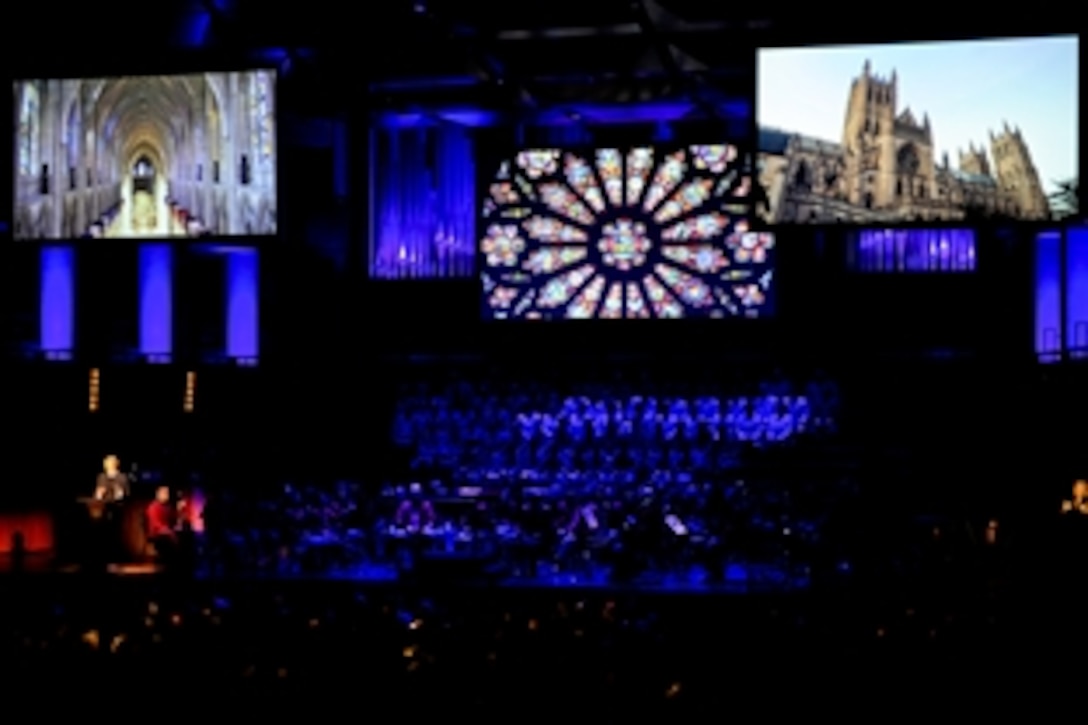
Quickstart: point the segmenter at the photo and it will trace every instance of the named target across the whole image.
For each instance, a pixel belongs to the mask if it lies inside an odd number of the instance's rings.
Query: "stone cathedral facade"
[[[141,238],[213,235],[259,235],[276,233],[276,167],[274,115],[274,71],[253,71],[169,76],[143,76],[90,80],[19,81],[14,85],[16,117],[14,236],[18,239],[68,239],[88,236]]]
[[[1027,143],[1018,129],[1006,126],[997,134],[990,132],[989,150],[980,145],[961,151],[954,167],[946,154],[939,161],[934,157],[932,124],[926,114],[919,118],[908,108],[898,111],[897,77],[882,78],[873,74],[867,60],[861,74],[851,84],[841,143],[770,129],[760,129],[759,148],[760,179],[766,198],[759,211],[765,222],[824,223],[851,222],[856,223],[958,220],[971,215],[1004,217],[1022,220],[1045,220],[1052,213]]]

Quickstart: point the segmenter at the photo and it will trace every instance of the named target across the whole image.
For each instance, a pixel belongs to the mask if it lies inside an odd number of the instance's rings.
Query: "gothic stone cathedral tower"
[[[867,60],[860,75],[851,82],[841,144],[767,129],[765,147],[761,147],[761,183],[768,192],[767,221],[874,222],[957,220],[974,213],[1026,220],[1049,219],[1049,205],[1027,144],[1019,130],[1005,125],[1003,132],[990,134],[990,149],[974,144],[959,154],[954,168],[946,153],[939,162],[935,159],[934,132],[927,113],[919,121],[909,108],[899,111],[897,77],[894,71],[887,79],[874,74]]]
[[[1012,129],[1005,122],[1003,131],[997,135],[990,133],[991,151],[995,167],[994,171],[999,188],[1010,198],[1019,210],[1021,217],[1035,219],[1046,219],[1050,212],[1049,204],[1040,182],[1038,173],[1032,161],[1029,150],[1018,128]]]
[[[913,206],[930,207],[936,196],[937,179],[930,122],[926,115],[919,124],[909,108],[897,115],[897,78],[894,70],[889,80],[872,75],[870,63],[866,61],[861,76],[853,80],[849,96],[843,135],[848,201],[854,206],[870,209],[895,209],[908,214]]]
[[[1050,208],[1026,141],[1019,130],[1006,125],[999,134],[990,133],[990,149],[972,143],[967,151],[960,151],[954,168],[945,153],[939,162],[935,161],[934,134],[927,113],[919,121],[909,108],[899,112],[897,76],[894,71],[888,79],[875,76],[867,60],[860,76],[851,81],[841,143],[772,129],[760,129],[760,183],[767,192],[767,207],[760,213],[767,222],[879,222],[957,220],[975,214],[1026,220],[1043,220],[1050,217]]]

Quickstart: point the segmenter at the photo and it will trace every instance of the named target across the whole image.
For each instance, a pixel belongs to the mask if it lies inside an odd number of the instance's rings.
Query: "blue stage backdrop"
[[[237,248],[226,251],[227,274],[226,315],[226,356],[241,365],[255,365],[259,356],[259,253],[255,249]]]
[[[140,245],[138,266],[139,272],[139,350],[145,361],[151,363],[170,363],[173,355],[173,297],[174,255],[172,247],[166,242]]]
[[[1072,227],[1067,232],[1067,295],[1066,299],[1067,333],[1066,346],[1072,356],[1079,359],[1088,358],[1088,227]]]
[[[75,330],[75,249],[71,246],[45,246],[41,248],[40,325],[40,350],[47,360],[69,360],[73,354]]]
[[[1062,339],[1062,281],[1061,277],[1062,261],[1062,236],[1060,232],[1043,232],[1036,238],[1035,273],[1035,352],[1041,362],[1055,362],[1060,360],[1063,348]]]
[[[876,230],[861,230],[849,249],[849,264],[852,269],[863,272],[891,273],[898,272],[975,272],[977,262],[976,235],[973,229],[880,229]]]
[[[377,279],[443,278],[464,278],[473,276],[475,255],[475,147],[469,129],[455,125],[429,125],[414,127],[384,127],[373,130],[370,153],[372,202],[369,259],[370,276]]]

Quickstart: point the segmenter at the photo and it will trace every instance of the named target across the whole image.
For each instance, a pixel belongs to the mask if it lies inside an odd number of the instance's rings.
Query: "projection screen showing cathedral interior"
[[[758,54],[757,117],[759,128],[759,215],[770,224],[948,222],[986,219],[1032,221],[1060,219],[1076,212],[1079,168],[1079,40],[1075,35],[1030,38],[857,46],[761,49]]]
[[[241,72],[119,77],[100,79],[40,80],[15,82],[15,147],[13,237],[17,240],[68,240],[82,238],[173,238],[215,236],[264,236],[277,234],[277,178],[275,100],[275,70],[257,70]]]

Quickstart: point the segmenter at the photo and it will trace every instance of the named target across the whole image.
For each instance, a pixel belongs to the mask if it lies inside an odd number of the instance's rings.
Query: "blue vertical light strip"
[[[1040,362],[1055,362],[1061,359],[1062,345],[1061,323],[1062,319],[1061,264],[1062,239],[1060,232],[1043,232],[1036,237],[1035,280],[1035,351]]]
[[[379,197],[376,192],[376,176],[378,144],[378,132],[372,127],[368,133],[368,141],[366,165],[367,169],[367,180],[366,184],[367,194],[366,218],[367,228],[367,271],[369,275],[375,275],[375,252],[377,248],[378,237],[377,232],[378,228],[377,201]]]
[[[1067,330],[1066,345],[1071,356],[1080,359],[1088,359],[1088,227],[1071,227],[1066,232],[1066,264],[1067,274],[1066,297],[1066,314]]]
[[[237,249],[227,252],[226,299],[226,355],[242,364],[254,364],[259,356],[259,260],[258,251],[254,249]]]
[[[40,249],[40,270],[41,274],[40,289],[40,349],[47,359],[69,359],[74,348],[75,278],[75,249],[71,246],[45,246]]]
[[[166,243],[142,244],[138,251],[139,289],[139,350],[148,362],[170,363],[173,351],[173,274],[174,268],[173,249]]]
[[[337,121],[332,124],[333,169],[334,177],[334,193],[339,200],[348,197],[350,160],[348,156],[350,149],[350,145],[347,123],[342,121]]]

